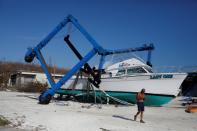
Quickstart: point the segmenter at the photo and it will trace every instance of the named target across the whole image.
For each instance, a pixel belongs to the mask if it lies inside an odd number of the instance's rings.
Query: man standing
[[[140,114],[140,121],[141,123],[145,123],[143,120],[144,105],[145,95],[145,89],[142,89],[141,92],[140,92],[136,95],[136,99],[138,108],[138,111],[134,117],[135,122],[136,120],[138,115]]]

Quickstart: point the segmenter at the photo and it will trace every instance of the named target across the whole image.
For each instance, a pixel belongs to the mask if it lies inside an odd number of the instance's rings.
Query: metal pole
[[[93,49],[79,62],[65,75],[64,76],[64,77],[60,79],[58,83],[55,84],[52,88],[47,90],[43,95],[44,98],[47,94],[53,95],[52,96],[54,95],[56,90],[60,88],[64,83],[72,77],[72,75],[74,75],[84,64],[94,56],[97,52],[96,53],[95,49]]]
[[[35,52],[38,60],[40,61],[41,65],[42,68],[46,75],[49,82],[51,86],[51,87],[55,85],[55,83],[48,69],[45,61],[42,54],[41,53],[39,49],[35,48]]]

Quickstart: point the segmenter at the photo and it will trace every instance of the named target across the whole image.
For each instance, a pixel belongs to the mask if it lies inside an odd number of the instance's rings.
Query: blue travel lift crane
[[[147,45],[145,45],[141,47],[124,49],[114,50],[109,50],[105,49],[95,41],[92,37],[78,22],[72,15],[68,15],[65,19],[58,24],[52,31],[52,32],[47,35],[37,46],[32,48],[28,48],[28,50],[26,53],[25,57],[25,61],[29,63],[32,62],[35,57],[40,61],[42,69],[46,75],[51,87],[45,91],[40,94],[39,99],[39,103],[42,104],[48,104],[58,89],[66,82],[77,72],[80,70],[84,71],[92,76],[93,80],[89,80],[95,87],[99,88],[100,81],[100,77],[105,58],[105,56],[115,54],[127,53],[131,52],[142,51],[148,51],[148,55],[147,62],[150,66],[152,66],[150,61],[151,57],[151,52],[154,48],[153,44]],[[43,56],[41,52],[41,49],[45,47],[52,38],[69,22],[71,22],[85,37],[92,45],[94,47],[83,57],[74,46],[69,39],[69,35],[68,35],[63,39],[75,54],[80,61],[67,73],[56,83],[55,82],[50,73],[47,67],[47,65]],[[99,77],[94,75],[94,71],[91,67],[87,62],[96,54],[101,56],[99,66]]]

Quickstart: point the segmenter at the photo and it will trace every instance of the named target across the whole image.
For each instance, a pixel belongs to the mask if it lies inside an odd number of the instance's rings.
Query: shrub
[[[10,124],[10,122],[2,116],[0,116],[0,126],[4,126]]]

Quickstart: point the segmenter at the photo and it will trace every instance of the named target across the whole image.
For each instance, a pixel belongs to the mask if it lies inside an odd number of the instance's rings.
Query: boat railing
[[[180,73],[184,73],[197,72],[197,66],[160,66],[156,67],[152,67],[154,68],[152,69],[154,73],[142,73],[126,74],[128,73],[118,75],[117,73],[108,73],[102,76],[104,77],[101,78],[107,78],[111,77],[116,78],[121,78],[131,76],[146,76],[152,74],[150,75],[159,74],[165,74]]]

